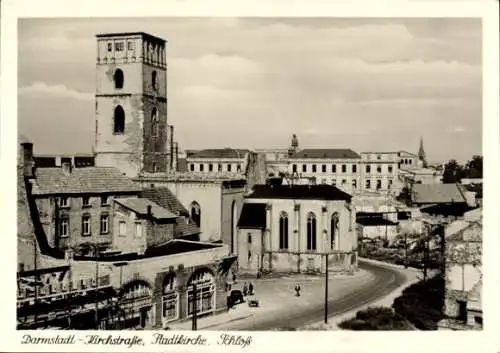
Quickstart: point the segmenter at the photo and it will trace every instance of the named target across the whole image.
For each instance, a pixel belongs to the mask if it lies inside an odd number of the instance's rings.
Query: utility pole
[[[325,254],[325,268],[326,266],[325,275],[325,304],[324,321],[326,325],[328,322],[328,274],[328,254]]]
[[[425,226],[426,231],[425,232],[424,245],[423,264],[423,271],[424,281],[428,280],[427,279],[427,270],[428,254],[429,248],[428,250],[429,245],[428,240],[429,232],[428,225]]]
[[[405,254],[404,267],[407,268],[408,268],[408,260],[407,237],[407,233],[405,230],[404,235],[404,246]]]
[[[193,305],[192,324],[192,331],[196,331],[197,329],[197,289],[196,284],[193,284]]]
[[[96,245],[95,244],[93,245],[96,259],[96,263],[95,274],[96,278],[95,299],[95,321],[96,329],[99,329],[99,312],[98,314],[99,307],[98,303],[99,303],[98,289],[99,285],[99,251]]]
[[[38,320],[38,284],[37,263],[37,242],[36,238],[33,238],[34,258],[34,283],[35,287],[34,300],[34,324],[36,327],[36,324]]]

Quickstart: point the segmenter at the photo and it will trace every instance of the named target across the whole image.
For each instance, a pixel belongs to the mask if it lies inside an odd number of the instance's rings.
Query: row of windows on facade
[[[113,135],[123,135],[125,132],[125,112],[122,106],[120,105],[115,107],[113,121]],[[160,129],[159,128],[158,111],[156,107],[153,107],[151,114],[150,120],[151,126],[151,137],[158,137]]]
[[[91,222],[91,216],[88,214],[83,214],[81,221],[81,234],[84,236],[88,236],[92,235]],[[69,236],[69,218],[65,217],[62,217],[59,222],[59,234],[61,237],[65,237]],[[109,233],[109,217],[106,213],[100,216],[100,234],[105,234]],[[136,238],[141,238],[143,234],[143,228],[141,222],[135,222],[133,227],[133,233]],[[119,236],[126,236],[128,232],[127,222],[123,221],[119,221]]]
[[[59,208],[70,208],[71,206],[71,198],[69,197],[59,197],[58,200],[58,204]],[[90,196],[84,196],[80,199],[82,199],[82,207],[91,207],[90,200]],[[101,203],[100,201],[101,206],[108,206],[110,205],[109,198],[108,196],[101,196],[100,199]]]
[[[317,250],[317,224],[315,213],[310,212],[307,217],[307,236],[306,249],[312,251]],[[279,250],[289,250],[289,224],[287,212],[283,212],[280,214],[279,225]],[[330,219],[331,250],[335,250],[335,239],[336,235],[339,235],[339,222],[338,213],[333,213]],[[252,237],[250,233],[248,235],[248,244],[252,244]]]
[[[369,179],[365,180],[365,188],[367,189],[371,189],[371,181],[372,180]],[[381,189],[382,187],[382,180],[378,179],[377,181],[376,179],[376,189]],[[357,180],[352,180],[352,188],[356,189],[357,187]],[[341,184],[344,188],[347,184],[347,179],[342,179]],[[392,179],[388,179],[388,187],[390,187],[394,184]],[[337,183],[336,179],[332,179],[332,185],[336,187]],[[321,183],[323,184],[327,184],[327,180],[326,179],[322,179]]]
[[[319,171],[316,164],[311,164],[311,172],[315,173]],[[327,164],[322,164],[321,167],[321,173],[327,173]],[[337,173],[337,165],[333,164],[331,166],[331,173]],[[347,173],[347,165],[341,165],[341,173]],[[298,168],[297,164],[292,164],[292,171],[297,174]],[[308,165],[303,163],[302,168],[302,172],[308,172]],[[371,165],[367,165],[365,168],[366,173],[371,173]],[[352,165],[352,173],[357,173],[357,165]],[[393,173],[393,166],[388,164],[388,173]],[[382,166],[377,166],[376,169],[377,173],[382,173]]]
[[[124,85],[124,74],[122,70],[120,69],[116,69],[113,75],[114,85],[115,83],[115,89],[122,89]],[[151,76],[151,87],[154,91],[158,89],[158,80],[157,73],[156,71],[152,71]]]
[[[214,170],[214,165],[212,164],[208,164],[208,172],[213,172]],[[232,170],[232,164],[227,164],[226,166],[226,170],[227,172],[231,172]],[[218,164],[217,166],[217,170],[218,172],[222,172],[223,170],[223,166],[222,164]],[[237,164],[236,166],[236,170],[237,172],[241,172],[242,168],[241,169],[241,164]],[[199,164],[199,171],[202,172],[204,171],[204,164]],[[195,171],[195,164],[190,164],[190,171]]]
[[[69,237],[70,229],[70,221],[68,216],[62,216],[59,220],[58,228],[59,232],[59,237]],[[81,221],[81,232],[83,236],[89,236],[92,234],[91,227],[91,216],[87,214],[83,214]],[[99,232],[102,236],[109,233],[109,215],[107,214],[100,215]]]

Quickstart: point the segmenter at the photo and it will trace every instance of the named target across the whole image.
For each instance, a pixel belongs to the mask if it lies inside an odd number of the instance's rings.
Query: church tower
[[[96,159],[96,166],[111,166],[116,167],[129,177],[135,177],[143,173],[164,173],[168,171],[171,157],[169,153],[169,139],[173,139],[167,125],[167,86],[166,41],[145,33],[114,33],[97,35],[97,51],[95,109],[96,125],[94,150]]]
[[[428,167],[427,166],[426,155],[424,149],[423,140],[422,136],[420,140],[420,145],[418,153],[418,158],[424,168]]]

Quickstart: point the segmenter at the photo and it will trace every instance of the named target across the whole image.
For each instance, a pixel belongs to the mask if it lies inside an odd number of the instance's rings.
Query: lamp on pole
[[[324,317],[324,321],[326,325],[328,322],[328,278],[329,274],[328,273],[328,254],[325,254],[325,268],[326,266],[325,275],[325,300]]]

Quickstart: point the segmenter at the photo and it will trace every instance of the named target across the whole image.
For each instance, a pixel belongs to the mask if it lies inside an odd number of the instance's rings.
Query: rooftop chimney
[[[21,142],[22,152],[22,159],[23,173],[24,177],[32,178],[34,175],[34,168],[35,164],[33,158],[33,143],[29,142],[23,142],[22,144]]]
[[[72,166],[70,162],[63,162],[62,165],[62,170],[65,176],[69,176],[70,175],[72,170]]]
[[[147,212],[148,218],[152,218],[152,207],[153,206],[149,205],[147,207]]]

